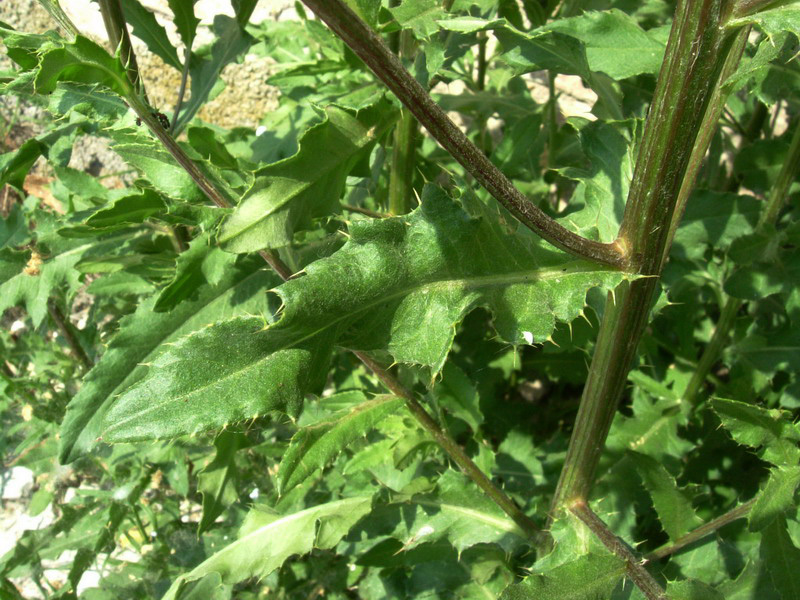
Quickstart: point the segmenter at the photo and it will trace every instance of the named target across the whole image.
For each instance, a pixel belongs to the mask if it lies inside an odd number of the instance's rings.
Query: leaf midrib
[[[346,319],[350,318],[383,302],[389,301],[420,290],[427,286],[453,286],[466,280],[462,279],[453,279],[419,284],[410,288],[404,288],[389,295],[377,298],[352,313],[340,315],[325,325],[295,340],[290,344],[275,350],[261,359],[249,363],[240,369],[231,372],[202,386],[192,389],[186,393],[169,397],[161,403],[151,403],[147,408],[115,422],[106,429],[104,433],[118,429],[123,425],[140,418],[154,411],[162,409],[172,403],[187,401],[191,398],[222,382],[236,377],[258,367],[264,362],[275,356],[279,353],[293,348],[305,341],[310,339]],[[584,270],[567,272],[563,272],[563,266],[559,266],[554,273],[548,273],[542,269],[538,269],[502,275],[492,275],[473,278],[473,282],[478,281],[484,281],[488,282],[484,287],[525,281],[542,270],[552,277],[539,277],[530,283],[572,275],[581,275],[592,271]],[[282,320],[276,323],[274,327],[280,325]]]

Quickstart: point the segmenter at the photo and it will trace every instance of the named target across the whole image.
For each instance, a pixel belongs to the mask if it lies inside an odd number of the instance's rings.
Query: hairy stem
[[[580,501],[570,505],[570,511],[578,517],[613,554],[624,561],[626,566],[626,574],[643,593],[648,600],[668,600],[666,593],[645,568],[642,562],[624,542],[613,533],[608,527],[591,509],[586,502]]]
[[[648,554],[645,558],[649,561],[660,559],[675,553],[687,546],[692,544],[728,524],[734,521],[747,516],[755,502],[755,498],[735,508],[688,533],[672,543],[667,544]]]
[[[644,277],[621,285],[609,296],[597,340],[596,347],[564,465],[550,511],[551,519],[567,506],[587,499],[614,415],[641,337],[647,322],[669,238],[671,221],[692,154],[697,155],[698,134],[710,116],[706,110],[732,47],[733,37],[723,29],[728,7],[724,0],[680,0],[639,153],[623,220],[619,241],[628,249],[632,264]]]
[[[384,384],[392,393],[404,399],[407,407],[417,420],[460,468],[472,480],[529,536],[535,540],[539,537],[540,531],[530,518],[525,515],[508,496],[493,483],[454,440],[448,435],[417,400],[413,392],[404,386],[384,367],[375,361],[365,353],[355,351],[354,353]]]
[[[138,93],[144,94],[144,87],[141,78],[122,9],[119,0],[98,0],[103,18],[106,31],[113,50],[119,53],[121,61],[126,67],[129,79]]]
[[[530,202],[512,183],[465,135],[452,121],[388,48],[380,37],[340,0],[302,0],[305,4],[349,46],[400,100],[439,143],[498,201],[525,225],[556,246],[574,255],[622,269],[627,267],[627,257],[617,243],[605,244],[589,240],[566,229]]]

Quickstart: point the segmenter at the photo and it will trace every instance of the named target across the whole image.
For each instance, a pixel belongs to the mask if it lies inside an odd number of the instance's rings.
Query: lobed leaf
[[[224,510],[238,499],[237,483],[238,473],[235,461],[236,452],[251,445],[246,436],[240,433],[224,431],[214,441],[216,452],[214,459],[207,464],[198,474],[197,481],[197,489],[202,495],[202,516],[198,526],[198,536],[212,527],[216,519]]]
[[[242,317],[209,327],[165,349],[142,382],[125,392],[106,415],[103,436],[108,442],[170,437],[222,426],[276,409],[296,414],[306,393],[319,390],[334,343],[360,350],[387,349],[398,362],[418,364],[439,373],[453,342],[456,326],[474,308],[486,305],[495,315],[495,326],[503,339],[514,344],[547,340],[558,321],[570,321],[582,312],[587,289],[598,286],[608,289],[631,276],[566,255],[531,235],[507,236],[496,221],[468,216],[438,188],[430,186],[425,190],[421,207],[406,217],[353,222],[348,243],[331,256],[308,265],[305,276],[290,280],[275,290],[284,302],[279,322],[267,327],[262,319]]]
[[[800,597],[800,580],[797,576],[797,566],[800,562],[800,551],[794,543],[787,530],[787,524],[785,518],[777,517],[763,530],[759,551],[763,569],[771,580],[776,590],[783,599]]]

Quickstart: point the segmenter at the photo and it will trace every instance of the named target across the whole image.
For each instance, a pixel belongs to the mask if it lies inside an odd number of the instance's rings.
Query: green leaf
[[[169,197],[190,202],[201,202],[205,200],[205,196],[188,174],[161,145],[154,140],[147,140],[143,138],[141,143],[119,143],[112,146],[113,150],[132,166],[140,170],[155,189]]]
[[[744,26],[750,24],[754,24],[766,34],[770,38],[784,31],[788,31],[794,34],[795,36],[800,37],[800,8],[797,7],[794,2],[790,2],[788,6],[782,6],[768,10],[763,10],[741,18],[731,19],[728,23],[728,27],[734,28]]]
[[[794,492],[800,484],[800,466],[781,466],[770,469],[769,477],[761,490],[748,516],[749,526],[750,531],[761,531],[771,524],[773,520],[795,507],[794,500]]]
[[[89,252],[101,252],[118,246],[122,238],[115,237],[81,243],[61,244],[50,254],[42,254],[43,250],[20,252],[6,251],[0,255],[0,276],[8,279],[0,280],[0,313],[9,307],[19,304],[24,305],[35,326],[41,323],[48,311],[47,303],[54,289],[67,285],[70,298],[80,286],[81,275],[74,266]]]
[[[753,197],[706,190],[698,190],[693,193],[688,202],[684,216],[677,231],[671,253],[676,256],[702,261],[708,246],[720,251],[726,251],[736,239],[752,233],[764,205]]]
[[[143,190],[142,192],[117,198],[111,205],[95,212],[85,220],[86,225],[97,228],[104,228],[143,222],[152,216],[160,214],[166,210],[166,204],[160,196],[151,190]]]
[[[46,94],[54,92],[59,81],[64,81],[88,84],[100,84],[123,96],[133,92],[124,67],[118,57],[112,57],[101,47],[94,42],[79,35],[74,42],[60,47],[44,51],[40,60],[34,84],[37,93]]]
[[[169,313],[157,313],[153,311],[154,297],[142,303],[134,314],[123,319],[120,324],[119,331],[111,340],[105,354],[84,379],[81,389],[69,404],[61,430],[60,461],[68,463],[85,454],[94,447],[101,432],[100,426],[104,415],[118,394],[140,380],[148,369],[146,365],[172,342],[191,332],[217,321],[238,314],[266,310],[266,302],[261,292],[276,282],[278,278],[263,269],[263,261],[253,260],[235,263],[230,255],[222,253],[221,259],[228,257],[225,275],[218,285],[204,287],[196,300],[182,303]]]
[[[784,600],[791,598],[800,598],[800,579],[797,575],[797,566],[800,562],[800,550],[794,544],[788,533],[786,521],[783,517],[777,517],[763,530],[759,552],[763,567],[767,572],[775,588]]]
[[[665,531],[673,542],[702,523],[695,512],[690,499],[686,496],[685,492],[679,489],[675,480],[662,464],[649,456],[629,450],[628,455],[634,460],[636,467],[653,502],[654,507]]]
[[[275,290],[283,301],[279,322],[268,326],[258,317],[240,318],[207,328],[171,346],[156,360],[146,379],[120,396],[107,416],[103,439],[119,441],[169,437],[222,426],[276,409],[296,413],[308,391],[318,391],[325,379],[325,370],[334,343],[350,348],[368,350],[385,347],[398,362],[423,365],[436,373],[440,372],[454,339],[456,325],[476,307],[485,306],[495,313],[495,325],[502,338],[514,344],[541,342],[549,337],[558,321],[571,321],[582,311],[587,290],[598,285],[608,289],[629,276],[552,250],[541,239],[525,234],[509,237],[495,220],[469,217],[439,189],[430,185],[423,193],[422,206],[408,216],[352,222],[349,242],[332,256],[308,265],[305,276],[290,280]]]
[[[437,383],[433,391],[437,400],[446,410],[464,421],[472,428],[473,432],[478,432],[484,420],[480,407],[478,392],[466,374],[458,367],[449,361],[444,365],[441,382]]]
[[[198,0],[168,0],[168,5],[173,14],[173,21],[186,49],[191,50],[194,42],[197,26],[200,21],[195,15],[194,10],[194,6]]]
[[[447,15],[439,0],[404,0],[400,6],[390,9],[391,14],[404,29],[411,29],[417,38],[426,39],[439,30],[438,21]]]
[[[625,573],[625,565],[619,558],[609,555],[603,556],[588,554],[576,560],[557,567],[542,574],[531,574],[520,583],[507,587],[501,595],[499,600],[604,600],[611,597],[612,592]]]
[[[190,242],[189,248],[178,256],[175,275],[172,281],[161,291],[153,308],[154,312],[165,312],[171,310],[180,303],[196,294],[199,288],[208,283],[214,285],[220,281],[223,269],[230,266],[230,261],[222,256],[222,251],[211,243],[209,234],[205,233],[200,235]]]
[[[655,74],[660,70],[665,48],[663,43],[649,34],[641,28],[634,18],[617,9],[602,12],[588,11],[579,16],[566,19],[559,19],[541,29],[545,31],[557,31],[581,41],[584,45],[589,68],[595,72],[602,72],[614,79],[619,80],[646,73]]]
[[[348,174],[359,159],[367,153],[373,144],[395,120],[396,113],[386,100],[353,115],[335,106],[328,107],[326,120],[310,128],[300,140],[300,147],[296,155],[256,171],[256,182],[220,229],[219,242],[224,249],[233,252],[249,252],[288,245],[292,242],[295,230],[309,226],[312,218],[329,215],[337,204]]]
[[[150,51],[161,58],[165,63],[180,71],[182,67],[182,62],[179,58],[176,49],[169,40],[165,30],[156,20],[155,14],[140,4],[138,0],[122,0],[121,4],[123,9],[126,21],[131,25],[133,34],[145,43]],[[185,0],[186,5],[191,3]]]
[[[631,140],[632,135],[627,129],[636,129],[636,122],[632,121],[610,124],[599,120],[584,126],[580,131],[581,147],[590,165],[588,170],[571,167],[557,170],[564,176],[580,182],[569,202],[579,210],[560,219],[583,235],[604,242],[610,242],[617,238],[633,171],[635,147]]]
[[[371,495],[338,500],[286,515],[277,515],[255,508],[249,513],[238,539],[210,557],[190,572],[177,578],[162,600],[176,600],[183,598],[182,589],[186,582],[196,580],[212,573],[219,573],[224,584],[232,584],[254,577],[263,578],[283,564],[290,556],[306,554],[316,548],[326,549],[335,546],[357,521],[371,510]]]
[[[737,401],[718,398],[709,400],[712,408],[719,417],[723,425],[737,443],[756,449],[765,447],[764,459],[778,465],[796,466],[800,460],[800,451],[797,447],[797,443],[800,439],[800,433],[795,425],[788,420],[784,412],[778,409],[766,409],[755,405]]]
[[[36,161],[46,150],[46,146],[36,139],[29,139],[22,144],[17,150],[0,155],[0,188],[8,184],[22,191],[25,178],[33,165]]]
[[[86,116],[95,121],[113,122],[121,118],[129,112],[128,106],[117,96],[91,85],[65,82],[59,82],[54,90],[50,95],[48,101],[48,110],[55,115],[66,116],[76,113]]]
[[[406,517],[410,524],[401,527],[407,537],[403,540],[405,550],[445,538],[459,553],[477,544],[486,543],[498,544],[507,552],[511,552],[530,541],[522,530],[491,500],[461,473],[448,469],[438,480],[436,491],[429,494],[416,494],[406,501],[418,507],[416,518]]]
[[[392,396],[379,396],[355,407],[351,410],[344,410],[334,414],[330,419],[300,429],[293,437],[281,461],[277,479],[280,494],[284,494],[301,483],[312,474],[325,466],[351,443],[367,433],[387,415],[395,413],[403,404],[403,400]]]
[[[666,591],[668,596],[671,600],[725,600],[725,596],[709,585],[701,581],[692,579],[682,581],[668,582]]]
[[[211,528],[217,518],[224,510],[238,499],[237,484],[238,473],[235,461],[235,456],[238,451],[251,445],[247,437],[241,433],[224,431],[214,441],[216,452],[214,459],[210,462],[198,473],[197,488],[203,497],[202,507],[202,517],[198,525],[198,536]]]
[[[185,104],[176,124],[176,132],[181,131],[192,119],[205,102],[212,98],[223,89],[224,85],[220,77],[223,68],[244,53],[252,45],[253,39],[243,28],[237,20],[223,15],[217,15],[214,20],[214,31],[216,38],[209,52],[204,54],[198,51],[198,60],[192,61],[190,69],[191,83],[189,100]]]
[[[187,136],[190,144],[204,159],[208,160],[216,166],[225,169],[231,169],[235,170],[241,168],[236,160],[228,151],[224,143],[219,140],[219,134],[213,130],[207,127],[192,126],[187,131]]]

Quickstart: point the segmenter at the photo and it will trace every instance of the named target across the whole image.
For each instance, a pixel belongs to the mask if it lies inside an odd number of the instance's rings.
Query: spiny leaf
[[[501,545],[508,553],[529,541],[524,532],[493,502],[474,486],[464,475],[449,469],[438,479],[436,492],[415,495],[408,500],[410,504],[419,507],[416,518],[410,520],[411,524],[407,532],[408,538],[400,540],[404,543],[404,549],[408,550],[422,544],[442,539],[446,540],[460,552],[479,543],[492,543]]]
[[[572,562],[564,564],[544,573],[529,575],[520,583],[509,586],[500,596],[500,600],[603,600],[610,597],[613,590],[624,575],[625,569],[624,562],[614,556],[588,554]]]
[[[100,84],[123,96],[133,92],[124,67],[118,57],[112,57],[101,47],[94,42],[79,35],[73,43],[67,43],[55,48],[46,50],[41,56],[34,84],[37,93],[48,94],[54,92],[59,81],[65,81],[88,84]]]
[[[60,459],[62,463],[71,462],[92,449],[101,432],[99,426],[114,397],[140,379],[147,371],[147,364],[170,343],[190,332],[236,314],[266,310],[266,300],[260,292],[277,281],[276,277],[263,269],[263,262],[254,260],[235,263],[230,255],[222,253],[220,259],[227,257],[225,275],[218,285],[204,287],[196,300],[182,303],[169,313],[157,313],[153,311],[154,297],[142,303],[134,314],[121,320],[119,331],[111,340],[108,348],[100,360],[84,379],[81,389],[69,404],[61,430]]]
[[[439,189],[431,186],[425,190],[421,207],[406,217],[353,222],[348,243],[329,258],[308,265],[305,276],[290,280],[275,291],[284,302],[279,322],[267,327],[258,317],[240,318],[210,327],[165,350],[144,381],[121,396],[107,416],[104,440],[115,441],[172,437],[253,417],[269,410],[298,411],[307,392],[318,390],[325,378],[325,370],[334,343],[356,349],[387,348],[397,361],[422,365],[438,374],[452,345],[457,324],[474,308],[484,305],[494,312],[496,329],[510,343],[531,343],[548,339],[557,320],[570,321],[582,311],[587,290],[595,286],[610,288],[629,276],[550,250],[544,241],[525,234],[509,237],[495,220],[469,217]]]
[[[296,155],[256,171],[256,182],[220,229],[219,242],[224,249],[233,252],[249,252],[288,245],[292,242],[295,230],[310,225],[311,219],[331,214],[341,194],[347,176],[354,165],[395,120],[396,112],[387,101],[382,101],[353,115],[335,106],[328,107],[326,120],[309,129],[300,140],[300,147]]]
[[[360,496],[326,503],[291,514],[283,515],[272,514],[255,508],[249,513],[238,539],[210,557],[190,572],[178,578],[164,596],[164,600],[176,600],[183,598],[182,589],[186,582],[197,580],[211,573],[219,573],[223,583],[232,584],[254,577],[264,577],[283,564],[290,556],[306,554],[315,548],[327,549],[335,546],[357,521],[370,511],[372,496]]]
[[[356,406],[355,409],[338,412],[329,419],[301,429],[294,435],[281,461],[278,477],[279,493],[284,494],[299,484],[316,471],[322,468],[351,443],[368,432],[384,417],[397,411],[403,404],[403,400],[392,396],[380,396]]]
[[[59,82],[55,90],[50,95],[48,101],[48,110],[55,115],[66,117],[73,113],[78,113],[97,121],[112,122],[118,120],[130,110],[119,97],[103,90],[94,85],[63,82]]]
[[[112,146],[113,150],[127,162],[141,171],[152,185],[160,192],[169,197],[190,202],[202,202],[206,197],[187,173],[160,144],[153,140],[143,138],[139,143],[117,143]]]
[[[74,267],[88,252],[100,252],[114,248],[120,243],[121,238],[115,237],[81,243],[62,244],[54,249],[52,253],[42,254],[45,250],[40,249],[17,253],[6,249],[0,256],[0,276],[9,277],[0,283],[0,313],[11,306],[23,303],[35,326],[40,324],[47,313],[47,303],[54,289],[64,284],[68,286],[70,295],[76,292],[80,284],[81,275]]]
[[[797,447],[797,443],[800,439],[800,433],[795,424],[791,423],[783,412],[777,409],[766,409],[753,404],[718,398],[714,398],[710,402],[712,408],[736,442],[757,449],[765,447],[764,458],[774,464],[794,466],[800,462],[800,451]]]
[[[750,531],[760,531],[767,527],[776,518],[794,507],[794,492],[800,484],[800,466],[781,466],[771,469],[766,483],[761,490],[748,516],[749,526]]]
[[[636,452],[629,451],[628,455],[632,457],[647,489],[653,501],[654,507],[664,529],[672,540],[676,540],[701,523],[692,506],[691,500],[679,489],[675,480],[662,464],[650,457]]]

